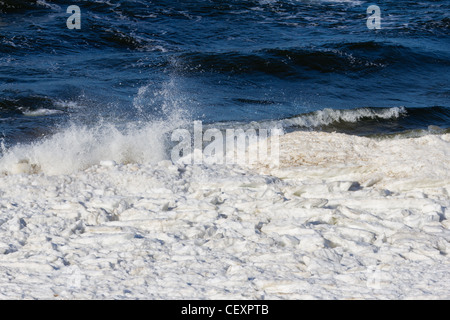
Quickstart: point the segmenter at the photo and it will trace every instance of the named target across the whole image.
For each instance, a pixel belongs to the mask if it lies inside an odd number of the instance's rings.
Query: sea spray
[[[167,124],[155,122],[142,127],[136,127],[129,125],[126,130],[120,130],[111,124],[106,124],[98,127],[90,128],[73,124],[68,128],[42,140],[27,144],[19,144],[5,151],[3,156],[0,160],[0,171],[15,173],[33,173],[29,171],[37,171],[49,174],[66,174],[85,169],[104,160],[112,160],[118,163],[127,163],[131,162],[148,163],[156,162],[165,158],[164,139],[164,133],[167,128]],[[29,164],[24,167],[24,163]]]
[[[182,94],[178,92],[174,81],[169,81],[161,84],[161,88],[156,88],[154,83],[141,87],[133,101],[133,105],[137,119],[123,123],[116,118],[106,120],[101,117],[88,126],[75,117],[71,121],[67,127],[61,128],[54,134],[28,144],[18,144],[8,149],[2,144],[2,151],[3,155],[0,159],[0,172],[7,173],[35,173],[42,172],[48,174],[67,174],[86,169],[103,161],[113,161],[120,164],[131,163],[155,163],[168,158],[168,136],[170,132],[184,125],[187,121],[187,112],[181,107],[189,105],[182,99]],[[158,113],[149,113],[149,108],[159,109]]]

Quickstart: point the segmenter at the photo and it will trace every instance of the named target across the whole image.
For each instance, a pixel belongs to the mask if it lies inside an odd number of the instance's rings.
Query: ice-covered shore
[[[298,132],[280,136],[280,167],[261,164],[247,168],[218,165],[175,165],[166,160],[153,164],[132,163],[124,165],[108,161],[69,174],[6,174],[0,177],[0,299],[330,299],[450,299],[450,293],[450,135],[430,135],[418,138],[377,140],[334,133]]]

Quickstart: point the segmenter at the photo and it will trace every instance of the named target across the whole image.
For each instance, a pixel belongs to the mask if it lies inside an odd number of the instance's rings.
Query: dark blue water
[[[359,134],[386,133],[439,126],[444,129],[450,128],[450,1],[356,1],[232,0],[220,1],[204,0],[188,1],[166,0],[152,1],[128,0],[64,1],[15,1],[0,0],[0,133],[6,145],[35,140],[50,135],[72,122],[95,126],[100,121],[120,124],[136,121],[150,121],[163,118],[175,110],[182,110],[186,117],[210,123],[228,121],[246,122],[292,118],[326,109],[359,110],[403,107],[404,112],[393,118],[360,118],[356,121],[337,120],[314,128]],[[381,8],[381,29],[369,30],[366,24],[368,16],[366,9],[374,3]],[[67,6],[76,4],[81,8],[81,29],[67,29],[66,22],[70,15],[66,12]]]

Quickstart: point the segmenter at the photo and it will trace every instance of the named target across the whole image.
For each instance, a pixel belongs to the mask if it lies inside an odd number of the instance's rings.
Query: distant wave
[[[215,123],[208,126],[220,128],[239,127],[245,129],[256,128],[279,128],[286,132],[301,130],[336,132],[366,136],[375,135],[406,134],[410,131],[419,131],[412,135],[420,135],[432,133],[440,133],[450,129],[450,108],[439,106],[422,108],[391,107],[393,108],[369,108],[369,107],[349,109],[333,109],[327,108],[282,119],[253,122],[248,123],[236,122]]]
[[[315,76],[307,72],[355,74],[359,75],[381,70],[387,67],[400,69],[409,68],[413,65],[423,66],[428,65],[443,65],[450,66],[450,62],[447,57],[428,52],[414,51],[404,46],[372,41],[353,43],[326,44],[320,47],[267,49],[248,52],[197,52],[185,53],[178,56],[173,64],[174,70],[183,73],[198,73],[205,72],[222,73],[243,74],[262,73],[275,76],[284,77],[308,78]]]
[[[330,132],[336,131],[337,132],[360,135],[378,135],[385,136],[393,134],[402,134],[406,136],[415,136],[433,133],[441,133],[450,128],[450,108],[446,107],[435,106],[427,108],[408,108],[404,107],[382,108],[363,108],[338,110],[332,109],[325,109],[284,119],[280,121],[285,130],[291,131],[296,130],[320,130]]]
[[[337,110],[328,108],[310,113],[297,116],[288,119],[282,120],[284,127],[295,127],[316,128],[345,122],[350,123],[356,123],[363,120],[384,119],[396,119],[403,115],[407,114],[406,108],[402,107],[394,107],[392,108],[382,108],[378,109],[374,108],[365,108]]]
[[[185,54],[179,56],[175,69],[183,73],[210,72],[242,74],[261,73],[282,77],[309,77],[303,72],[308,70],[326,73],[330,72],[349,72],[368,71],[380,68],[383,68],[383,64],[364,58],[358,58],[342,51],[322,49],[308,49],[292,48],[290,49],[271,49],[256,51],[248,53],[237,52],[217,53],[206,53],[202,52]]]

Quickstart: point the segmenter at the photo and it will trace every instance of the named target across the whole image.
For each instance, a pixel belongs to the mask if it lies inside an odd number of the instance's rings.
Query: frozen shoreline
[[[335,133],[295,132],[280,137],[280,168],[261,165],[250,168],[199,165],[177,166],[166,160],[154,165],[138,164],[118,165],[108,162],[69,174],[48,175],[43,173],[0,176],[0,299],[321,299],[450,299],[450,219],[450,135],[430,135],[413,139],[377,140]]]

